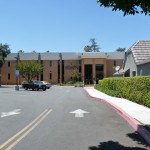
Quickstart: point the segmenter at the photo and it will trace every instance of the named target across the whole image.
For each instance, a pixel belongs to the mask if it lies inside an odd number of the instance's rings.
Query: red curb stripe
[[[110,102],[109,102],[106,100],[101,98],[95,97],[90,95],[88,91],[84,88],[85,90],[89,95],[89,96],[98,100],[102,100],[101,101],[106,103],[110,105],[113,109],[115,109],[117,113],[127,121],[133,129],[139,133],[145,140],[150,146],[150,135],[149,131],[145,128],[144,129],[143,125],[132,117],[119,107]]]

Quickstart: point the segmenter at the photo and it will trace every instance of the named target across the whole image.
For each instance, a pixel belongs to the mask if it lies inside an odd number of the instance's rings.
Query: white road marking
[[[20,113],[21,109],[16,109],[10,112],[2,112],[1,114],[1,118],[4,117],[10,116],[13,115],[20,114],[21,112]]]
[[[78,109],[69,113],[74,113],[75,115],[75,117],[84,117],[84,113],[90,113],[81,109]]]

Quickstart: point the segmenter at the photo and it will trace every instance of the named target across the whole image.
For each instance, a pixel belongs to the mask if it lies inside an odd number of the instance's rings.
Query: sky
[[[44,52],[48,51],[53,52],[83,52],[86,45],[91,45],[90,40],[91,38],[95,38],[97,43],[101,49],[99,50],[102,52],[112,52],[119,48],[130,48],[133,44],[139,40],[150,40],[150,16],[145,16],[144,14],[136,15],[123,16],[123,12],[118,11],[114,12],[108,8],[100,7],[96,0],[0,0],[0,43],[5,44],[6,42],[9,46],[12,52],[17,52],[22,49],[25,52],[30,52],[34,51],[39,52]]]

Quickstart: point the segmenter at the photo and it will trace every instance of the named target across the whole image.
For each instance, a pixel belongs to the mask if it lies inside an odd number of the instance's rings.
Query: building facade
[[[90,53],[92,52],[82,53],[71,53],[67,52],[59,53],[53,53],[49,52],[41,53],[31,52],[33,53],[12,53],[8,55],[2,68],[2,77],[1,75],[2,84],[16,84],[17,82],[20,84],[25,79],[20,76],[18,81],[16,79],[15,70],[16,72],[16,67],[17,63],[24,61],[30,61],[35,60],[43,66],[43,70],[42,74],[36,79],[47,81],[53,84],[64,83],[70,81],[72,78],[72,71],[76,71],[81,74],[80,75],[81,77],[81,81],[84,81],[86,85],[87,84],[91,84],[95,82],[106,77],[112,77],[115,72],[115,67],[118,66],[122,67],[124,58],[124,52],[112,52],[104,53],[98,52]]]

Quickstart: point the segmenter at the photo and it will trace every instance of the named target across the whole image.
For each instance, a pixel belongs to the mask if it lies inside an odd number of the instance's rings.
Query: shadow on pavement
[[[139,132],[135,132],[133,133],[129,133],[126,135],[132,139],[132,140],[137,142],[137,143],[145,146],[148,147],[148,145],[144,139],[140,136],[141,135],[137,133]]]
[[[136,145],[140,145],[138,147],[134,147],[133,145],[133,147],[129,147],[122,145],[117,141],[113,141],[99,142],[101,143],[97,146],[93,146],[89,147],[89,150],[150,150],[150,148],[146,142],[141,136],[138,132],[133,132],[135,133],[129,133],[125,135],[130,138],[138,144]]]
[[[89,147],[89,150],[149,150],[145,148],[135,147],[126,147],[120,144],[118,143],[120,142],[109,141],[107,142],[102,142],[97,146],[95,146]]]

